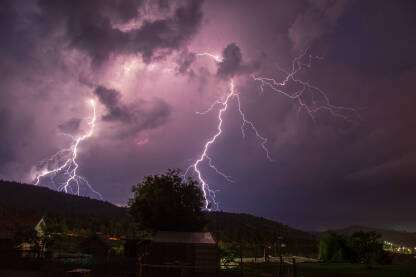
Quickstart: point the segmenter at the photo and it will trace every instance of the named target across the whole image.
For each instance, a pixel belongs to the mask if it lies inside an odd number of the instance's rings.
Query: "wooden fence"
[[[138,262],[137,267],[137,272],[136,277],[191,277],[214,276],[219,277],[244,276],[249,277],[253,276],[272,277],[297,277],[297,270],[296,259],[293,257],[291,263],[284,262],[283,258],[280,256],[280,262],[276,263],[275,262],[267,263],[250,263],[226,264],[218,266],[196,266],[181,264],[162,264],[158,265],[154,264],[147,264]]]

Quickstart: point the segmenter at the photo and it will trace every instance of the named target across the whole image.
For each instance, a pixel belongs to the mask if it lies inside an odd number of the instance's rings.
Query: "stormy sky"
[[[2,0],[0,6],[0,178],[32,183],[45,165],[43,161],[61,149],[71,147],[74,138],[86,133],[91,115],[90,98],[96,102],[97,120],[93,135],[79,145],[78,170],[107,201],[123,205],[131,195],[131,187],[146,175],[161,173],[168,168],[186,168],[197,160],[206,142],[217,132],[219,107],[214,107],[209,113],[199,114],[217,101],[224,101],[233,79],[243,112],[265,139],[273,161],[268,160],[254,131],[246,127],[246,137],[241,137],[241,120],[236,99],[231,100],[223,116],[222,133],[207,151],[216,167],[231,177],[232,184],[216,173],[206,161],[199,166],[204,178],[215,191],[220,210],[255,214],[307,230],[320,230],[356,224],[416,231],[416,129],[415,95],[416,65],[416,4],[412,1],[356,1],[338,0],[254,1],[199,1],[93,0],[89,1],[23,0]],[[281,81],[292,69],[292,61],[303,53],[307,53],[301,61],[302,67],[296,77],[325,92],[332,106],[352,108],[338,116],[327,109],[319,109],[311,115],[298,101],[259,83],[252,76],[261,76]],[[326,99],[308,91],[302,99],[310,107],[319,107]],[[296,84],[288,84],[287,93],[297,93]],[[44,177],[40,185],[51,186],[52,178]],[[215,59],[200,53],[209,53],[219,57]]]

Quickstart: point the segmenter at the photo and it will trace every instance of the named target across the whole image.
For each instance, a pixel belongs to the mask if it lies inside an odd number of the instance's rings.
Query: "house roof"
[[[215,241],[212,236],[211,233],[207,232],[174,232],[160,231],[158,232],[157,232],[153,239],[153,242],[174,243],[199,244],[215,244]]]
[[[19,226],[33,226],[34,229],[39,223],[42,219],[42,217],[40,216],[23,216],[25,217],[17,216],[0,216],[0,239],[11,239]]]

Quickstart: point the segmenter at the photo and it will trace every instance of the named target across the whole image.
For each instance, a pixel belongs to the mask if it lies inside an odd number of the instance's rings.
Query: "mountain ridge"
[[[71,217],[75,214],[84,218],[91,217],[111,218],[112,221],[123,220],[123,226],[131,224],[126,207],[119,207],[109,202],[55,191],[47,188],[9,181],[0,180],[0,213],[23,214],[61,214],[64,216]],[[279,236],[286,241],[308,242],[317,241],[321,237],[327,234],[329,231],[319,232],[309,232],[293,228],[279,222],[256,216],[245,213],[233,213],[216,211],[208,214],[209,223],[208,228],[219,240],[234,242],[243,241],[247,243],[273,243],[277,241]],[[412,247],[416,246],[416,233],[353,225],[345,228],[334,230],[335,232],[346,235],[350,235],[355,232],[360,231],[375,231],[383,235],[382,239],[397,244],[402,244],[406,246]],[[118,227],[118,229],[122,229],[126,227]]]
[[[339,234],[349,236],[356,232],[362,231],[365,232],[370,232],[374,231],[382,235],[382,240],[390,242],[397,245],[401,245],[409,247],[416,247],[416,232],[399,231],[388,229],[372,227],[356,225],[352,225],[344,228],[331,230]],[[322,232],[315,233],[318,237],[325,236],[330,230]]]
[[[38,213],[52,213],[56,212],[66,214],[70,213],[103,216],[124,216],[126,213],[126,209],[118,207],[109,202],[65,193],[52,190],[48,188],[21,183],[9,181],[0,180],[0,208],[6,209],[10,212],[19,213],[26,213],[35,211]]]

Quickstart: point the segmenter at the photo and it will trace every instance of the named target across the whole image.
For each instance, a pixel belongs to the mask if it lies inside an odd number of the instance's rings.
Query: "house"
[[[13,250],[16,243],[19,243],[18,247],[22,250],[29,250],[32,246],[30,242],[25,240],[25,234],[22,234],[23,231],[32,231],[33,229],[35,235],[40,238],[44,235],[44,231],[46,224],[43,217],[39,216],[0,216],[0,250],[3,251]]]
[[[210,232],[172,232],[158,231],[154,237],[148,249],[148,255],[143,257],[143,263],[158,265],[179,265],[192,267],[196,272],[211,272],[216,270],[219,266],[218,247]]]

